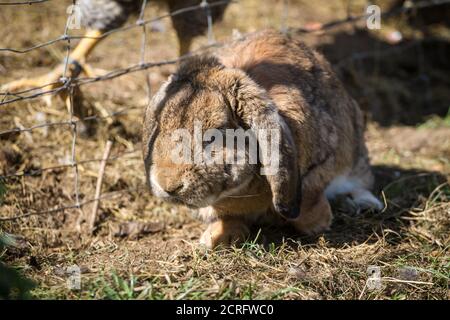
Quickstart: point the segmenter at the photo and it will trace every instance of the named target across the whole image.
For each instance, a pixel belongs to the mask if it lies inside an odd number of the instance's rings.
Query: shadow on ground
[[[396,244],[402,241],[410,223],[411,212],[421,212],[427,207],[439,202],[438,195],[435,191],[438,189],[443,190],[443,195],[448,198],[450,194],[450,190],[447,178],[442,173],[415,169],[403,169],[396,166],[382,166],[374,166],[373,169],[376,179],[375,193],[385,202],[386,208],[381,213],[367,212],[355,213],[355,209],[344,201],[339,201],[332,204],[334,217],[333,223],[330,230],[323,235],[313,236],[298,236],[293,229],[288,227],[280,229],[268,227],[263,228],[258,236],[258,230],[254,230],[253,238],[260,237],[257,241],[268,246],[272,243],[280,246],[285,238],[292,240],[292,245],[297,246],[299,242],[303,245],[314,245],[323,239],[329,247],[340,247],[347,245],[376,242],[382,237],[387,243]]]
[[[445,116],[448,112],[450,104],[450,81],[448,77],[450,70],[450,42],[446,39],[430,34],[425,34],[423,39],[404,38],[399,44],[391,44],[376,37],[366,30],[358,29],[353,32],[345,31],[335,33],[330,42],[319,44],[316,48],[324,54],[333,65],[349,92],[358,102],[363,110],[367,111],[370,118],[382,126],[389,126],[397,124],[410,125],[415,125],[423,122],[431,115]]]

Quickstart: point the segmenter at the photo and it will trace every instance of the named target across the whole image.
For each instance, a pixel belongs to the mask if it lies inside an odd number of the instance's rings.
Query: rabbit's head
[[[177,72],[166,81],[152,99],[145,112],[143,134],[143,155],[145,163],[146,179],[153,194],[168,201],[184,204],[191,207],[204,207],[213,205],[225,195],[243,191],[249,181],[257,176],[266,182],[272,193],[272,204],[275,211],[287,218],[296,218],[299,214],[301,190],[297,161],[297,151],[289,128],[264,89],[259,86],[243,71],[224,67],[215,57],[192,57],[182,64]],[[243,150],[239,146],[238,140],[243,136],[245,141]],[[245,153],[244,161],[238,158]],[[251,151],[257,150],[256,157]]]

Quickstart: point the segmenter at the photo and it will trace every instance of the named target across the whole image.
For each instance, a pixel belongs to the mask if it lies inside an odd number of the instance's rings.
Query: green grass
[[[5,234],[0,233],[0,299],[26,299],[30,298],[30,291],[35,285],[33,282],[23,276],[19,271],[14,268],[8,266],[1,261],[6,246],[13,244],[13,240]]]
[[[436,115],[432,116],[426,121],[418,126],[419,129],[430,128],[432,129],[444,127],[450,127],[450,106],[447,113],[445,117],[440,117]]]

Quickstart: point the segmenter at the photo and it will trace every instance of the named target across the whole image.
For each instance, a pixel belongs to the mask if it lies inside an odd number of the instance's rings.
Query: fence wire
[[[43,3],[51,0],[31,0],[29,1],[18,1],[4,2],[0,2],[0,6],[2,5],[6,6],[11,5],[30,5],[34,4]]]
[[[16,127],[0,132],[0,136],[62,126],[67,126],[72,132],[70,163],[55,165],[38,169],[22,171],[0,175],[0,181],[13,178],[38,176],[45,172],[68,168],[72,168],[74,172],[74,187],[75,203],[43,211],[37,211],[33,210],[8,217],[0,216],[0,221],[9,221],[36,215],[50,214],[72,209],[79,209],[88,204],[104,199],[108,199],[125,192],[137,191],[142,188],[126,189],[103,194],[91,199],[80,199],[79,180],[79,165],[98,162],[105,160],[100,158],[77,160],[77,127],[81,122],[105,120],[129,113],[131,110],[140,109],[139,107],[129,107],[101,116],[96,115],[80,118],[74,114],[74,91],[81,86],[122,76],[128,74],[162,66],[176,64],[193,55],[199,54],[213,47],[220,47],[227,44],[215,41],[213,30],[213,23],[211,8],[231,3],[240,3],[236,0],[226,0],[210,3],[206,0],[202,0],[198,5],[183,8],[149,19],[145,19],[144,11],[148,0],[143,0],[138,18],[134,24],[127,25],[105,32],[100,37],[75,36],[68,33],[73,11],[69,14],[65,27],[61,36],[26,48],[0,48],[0,52],[8,52],[12,54],[24,54],[50,46],[60,42],[66,42],[66,51],[63,68],[63,75],[59,80],[41,86],[14,92],[0,92],[0,107],[20,101],[31,100],[45,96],[65,93],[70,119],[56,122],[46,122],[27,127]],[[114,33],[124,32],[137,28],[142,28],[142,33],[139,63],[116,69],[97,77],[66,77],[70,62],[69,58],[72,48],[72,40],[89,39],[102,39]],[[196,10],[204,10],[207,17],[207,32],[208,44],[179,58],[154,62],[146,62],[146,49],[148,42],[148,25],[163,19],[195,11]],[[355,26],[357,22],[367,19],[371,14],[365,14],[354,16],[348,14],[346,18],[336,20],[323,24],[316,28],[294,28],[288,26],[290,0],[283,0],[283,5],[280,28],[282,32],[295,33],[323,33],[341,25],[350,24]],[[405,1],[403,6],[380,13],[383,18],[412,12],[418,9],[436,6],[450,3],[450,0],[426,0],[417,2]],[[361,60],[374,55],[387,55],[404,50],[420,43],[412,42],[402,46],[398,46],[378,52],[357,52],[335,64],[335,68],[340,68],[349,62]],[[31,0],[29,1],[22,1],[0,2],[0,6],[38,5],[52,0]],[[115,161],[127,155],[138,153],[141,150],[133,150],[116,154],[108,158],[107,162]],[[42,90],[51,85],[59,85],[59,87],[48,90]],[[73,0],[73,6],[77,1]]]

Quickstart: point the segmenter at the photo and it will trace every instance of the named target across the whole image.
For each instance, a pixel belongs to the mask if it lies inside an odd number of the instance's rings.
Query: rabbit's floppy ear
[[[152,154],[153,144],[158,131],[158,122],[159,114],[166,101],[167,97],[167,90],[170,84],[174,79],[172,75],[160,88],[157,93],[153,96],[145,110],[144,116],[142,136],[143,152],[143,157],[147,176],[149,175],[149,171],[152,163]]]
[[[257,136],[262,168],[262,174],[266,177],[272,193],[272,203],[275,211],[286,218],[291,219],[296,219],[300,215],[301,195],[301,178],[298,166],[298,157],[296,145],[290,129],[283,117],[279,114],[278,110],[263,88],[258,85],[240,70],[230,69],[225,69],[227,73],[231,72],[231,77],[224,81],[228,83],[227,94],[232,110],[238,119]],[[277,151],[273,148],[275,142]]]

